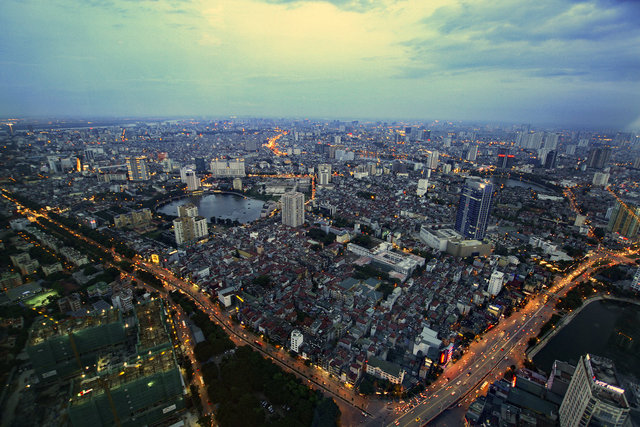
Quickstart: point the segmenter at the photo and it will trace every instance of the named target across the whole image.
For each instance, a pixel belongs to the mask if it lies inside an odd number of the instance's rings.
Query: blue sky
[[[316,117],[473,120],[629,129],[640,128],[640,1],[622,0],[527,0],[330,0],[4,0],[0,1],[0,116],[221,116]]]

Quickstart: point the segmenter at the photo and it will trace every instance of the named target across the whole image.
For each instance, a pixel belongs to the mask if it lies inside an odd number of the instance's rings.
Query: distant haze
[[[640,128],[640,2],[629,0],[521,0],[340,0],[324,1],[286,0],[1,0],[0,5],[0,116],[119,116],[224,115],[397,118],[496,121],[625,129]]]

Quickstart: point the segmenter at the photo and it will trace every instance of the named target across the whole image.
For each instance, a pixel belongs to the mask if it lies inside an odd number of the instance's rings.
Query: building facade
[[[482,240],[485,235],[490,212],[493,194],[493,185],[488,181],[483,181],[475,179],[468,179],[461,192],[460,200],[456,218],[455,230],[466,238]]]
[[[297,192],[288,192],[283,194],[281,198],[282,220],[282,224],[292,227],[298,227],[304,224],[305,219],[304,212],[304,194]]]
[[[613,362],[608,359],[588,354],[580,358],[559,410],[560,427],[574,427],[591,425],[614,426],[623,426],[627,421],[630,409],[624,393],[624,389],[620,388],[614,371]]]

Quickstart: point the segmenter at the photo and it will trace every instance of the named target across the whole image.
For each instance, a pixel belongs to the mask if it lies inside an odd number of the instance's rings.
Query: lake
[[[496,187],[498,187],[503,184],[509,187],[517,187],[528,188],[534,190],[538,192],[548,193],[552,192],[552,191],[534,183],[512,179],[493,177],[491,180]]]
[[[260,216],[264,202],[262,201],[227,193],[220,193],[201,196],[193,196],[173,201],[158,208],[157,211],[164,214],[177,217],[177,207],[188,203],[192,203],[198,207],[199,215],[209,219],[214,218],[236,220],[242,223],[248,223],[257,220]]]
[[[622,372],[632,374],[640,378],[640,305],[623,302],[600,300],[588,304],[572,321],[559,331],[533,359],[534,364],[549,373],[554,360],[561,360],[576,364],[580,356],[588,352],[600,356],[606,357],[614,361],[617,369]]]

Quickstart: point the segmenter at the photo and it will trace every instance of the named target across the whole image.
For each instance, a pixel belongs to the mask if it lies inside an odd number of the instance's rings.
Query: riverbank
[[[525,355],[528,360],[532,360],[547,344],[555,336],[579,314],[589,305],[595,302],[604,300],[609,301],[632,303],[636,305],[640,305],[640,300],[613,296],[604,294],[606,295],[598,295],[587,300],[578,308],[563,316],[555,326],[546,334],[542,338],[537,344],[529,348],[525,351]]]

